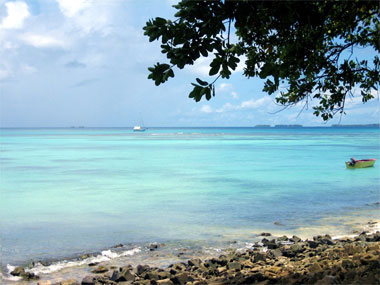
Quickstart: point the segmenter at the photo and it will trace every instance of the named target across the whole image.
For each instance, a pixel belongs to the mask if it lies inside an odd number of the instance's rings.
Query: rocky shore
[[[12,275],[22,277],[30,282],[40,285],[74,285],[121,284],[125,285],[134,284],[159,284],[163,285],[182,284],[277,284],[380,284],[380,232],[369,234],[364,232],[356,237],[333,239],[328,235],[318,236],[308,240],[302,240],[296,236],[273,238],[270,233],[261,233],[262,240],[243,250],[228,250],[217,258],[203,260],[196,258],[170,265],[166,268],[151,267],[147,265],[139,265],[135,267],[128,265],[121,267],[107,267],[100,264],[90,264],[93,274],[85,277],[81,280],[67,280],[56,283],[49,281],[38,281],[38,276],[30,274],[20,267],[12,271]]]

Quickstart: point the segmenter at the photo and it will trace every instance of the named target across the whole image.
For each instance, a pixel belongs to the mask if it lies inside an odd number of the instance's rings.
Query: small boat
[[[146,128],[139,126],[134,126],[133,129],[133,131],[140,132],[142,132],[146,130]]]
[[[357,160],[353,158],[351,158],[351,160],[347,162],[345,162],[348,169],[349,168],[358,168],[373,167],[375,163],[376,159],[367,159]]]

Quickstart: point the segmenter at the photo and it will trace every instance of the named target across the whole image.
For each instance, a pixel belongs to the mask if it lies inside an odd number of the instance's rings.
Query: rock
[[[124,245],[120,243],[120,244],[115,245],[110,248],[122,248]]]
[[[27,281],[34,280],[38,280],[39,278],[39,276],[34,274],[34,273],[29,272],[21,271],[22,272],[18,275],[17,276],[24,278],[22,279]],[[14,276],[16,276],[15,274]]]
[[[251,261],[255,262],[260,261],[264,261],[266,260],[266,256],[262,253],[256,252],[253,255],[253,260]]]
[[[60,285],[79,285],[79,281],[78,283],[75,279],[68,279],[70,280],[65,280],[60,282]]]
[[[274,225],[281,226],[285,226],[279,222],[275,221],[274,224]]]
[[[39,285],[52,285],[52,282],[49,280],[43,280],[45,281],[40,281],[36,284]],[[61,284],[63,283],[58,283]]]
[[[144,278],[144,279],[153,280],[159,280],[159,276],[158,276],[157,272],[153,271],[152,271],[145,273]]]
[[[158,243],[154,242],[155,243],[151,243],[148,245],[148,249],[151,251],[155,251],[154,250],[158,249],[159,245]]]
[[[100,276],[96,278],[96,283],[97,285],[100,284],[114,285],[118,284],[117,283],[109,279],[108,277],[104,276]]]
[[[129,268],[119,268],[122,270],[117,270],[113,271],[113,273],[110,279],[113,281],[119,282],[126,281],[133,281],[135,280],[135,276],[131,271]]]
[[[316,262],[314,263],[309,267],[309,271],[313,273],[319,272],[323,271],[322,267]]]
[[[269,241],[265,239],[262,240],[264,241],[262,241],[264,245],[265,246],[269,249],[276,249],[278,247],[275,240],[274,239],[270,241]]]
[[[271,233],[268,233],[264,232],[259,235],[261,236],[271,236]]]
[[[94,263],[89,263],[88,266],[92,267],[97,265],[100,263],[98,262],[92,262]]]
[[[317,247],[318,245],[318,243],[314,241],[310,241],[312,240],[308,241],[307,242],[308,246],[313,249]]]
[[[175,284],[185,284],[190,281],[191,282],[195,280],[186,272],[182,272],[177,274],[170,280]]]
[[[166,279],[164,279],[156,281],[157,284],[160,285],[173,285],[174,283],[168,278]]]
[[[293,235],[293,237],[289,240],[296,243],[303,241],[297,236]]]
[[[137,274],[140,275],[144,272],[150,268],[149,265],[138,265],[136,269],[137,269]]]
[[[275,258],[276,258],[283,255],[281,251],[282,250],[276,249],[272,250],[271,251],[271,252]]]
[[[280,249],[283,255],[287,257],[294,257],[298,254],[303,252],[304,250],[304,249],[301,245],[297,244],[293,244],[295,245],[285,246],[284,246],[281,248]]]
[[[96,282],[96,278],[93,276],[88,276],[84,277],[81,283],[81,285],[95,285]]]
[[[10,274],[14,276],[20,276],[24,274],[25,274],[25,269],[22,267],[16,267]]]
[[[188,262],[189,265],[191,266],[200,267],[200,266],[202,263],[202,261],[198,258],[194,259],[190,259]]]
[[[227,264],[227,269],[229,270],[233,269],[231,270],[241,270],[241,264],[238,262],[231,262]]]
[[[92,274],[93,273],[99,274],[104,273],[108,271],[108,268],[104,266],[99,266],[95,269],[91,270]]]
[[[287,236],[284,235],[284,236],[277,238],[277,241],[281,241],[279,242],[284,241],[288,241],[289,240]]]
[[[282,271],[281,267],[275,266],[270,266],[272,267],[268,267],[266,270],[271,272],[277,275],[278,274]]]
[[[170,278],[171,274],[169,272],[165,271],[160,271],[162,272],[158,272],[157,274],[160,280],[161,279],[165,279]]]

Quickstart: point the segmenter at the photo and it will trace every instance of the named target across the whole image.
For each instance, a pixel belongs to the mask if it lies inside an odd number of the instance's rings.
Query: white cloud
[[[233,85],[229,83],[221,82],[216,88],[216,92],[229,92],[229,93],[233,99],[238,99],[239,97],[236,91],[234,91]]]
[[[103,35],[109,35],[112,29],[112,24],[111,24],[113,16],[114,16],[113,9],[116,5],[104,5],[105,1],[104,2],[93,0],[56,0],[62,13],[65,17],[69,18],[67,22],[69,27],[73,28],[76,32],[80,31],[83,36],[92,32],[99,32]]]
[[[90,2],[85,0],[57,0],[60,9],[63,14],[67,17],[73,17],[77,15],[79,13],[86,8],[90,6]]]
[[[24,73],[31,74],[36,72],[37,70],[36,68],[27,64],[25,64],[21,66],[21,68]]]
[[[240,106],[240,109],[255,109],[260,107],[272,101],[271,100],[268,96],[264,97],[263,97],[257,100],[252,99],[247,101],[243,101]]]
[[[219,92],[228,91],[233,89],[233,85],[228,83],[223,82],[221,83],[217,86],[216,91]]]
[[[211,57],[210,56],[208,57],[202,57],[196,60],[193,65],[188,66],[187,69],[188,70],[192,73],[197,74],[195,75],[207,77],[209,76],[210,65],[211,61]]]
[[[203,105],[201,108],[201,112],[206,113],[211,113],[213,112],[212,108],[208,105]]]
[[[233,111],[250,110],[254,110],[264,106],[264,105],[268,105],[269,106],[271,102],[271,99],[267,96],[256,100],[254,99],[249,100],[241,102],[240,104],[232,104],[228,102],[226,103],[220,108],[214,110],[208,105],[203,105],[201,108],[201,112],[206,113],[224,113]]]
[[[51,36],[38,34],[24,34],[19,38],[27,44],[39,48],[60,47],[64,47],[66,43],[62,40]]]
[[[217,113],[223,113],[228,111],[237,110],[238,110],[239,106],[237,105],[233,105],[230,103],[225,103],[222,107],[216,110]]]
[[[0,24],[0,29],[18,29],[22,28],[25,20],[27,18],[31,15],[29,11],[28,6],[25,2],[20,1],[16,1],[14,2],[6,2],[5,5],[7,9],[7,17],[3,18]]]
[[[237,93],[238,92],[233,91],[232,90],[231,95],[234,99],[238,99],[239,97]]]
[[[10,74],[7,70],[1,70],[0,68],[0,80],[7,78]]]

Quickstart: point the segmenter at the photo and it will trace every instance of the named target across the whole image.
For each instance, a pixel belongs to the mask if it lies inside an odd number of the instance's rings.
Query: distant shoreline
[[[280,124],[274,125],[262,124],[251,126],[176,126],[151,126],[148,128],[155,129],[235,129],[257,129],[261,128],[280,129],[306,128],[361,128],[380,128],[380,124],[376,123],[371,124],[348,124],[344,125],[340,124],[335,124],[328,126],[312,126],[296,124]],[[0,127],[0,130],[13,129],[67,129],[71,129],[75,130],[77,129],[81,130],[86,129],[131,129],[132,131],[133,126],[114,126],[110,127],[88,126],[69,126],[63,127],[56,126],[58,127]]]

